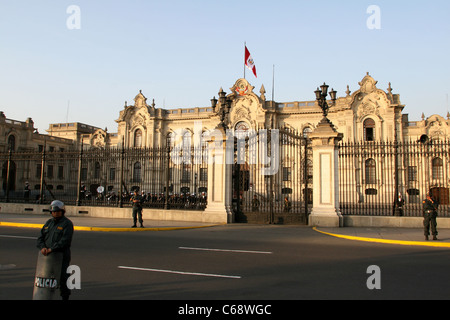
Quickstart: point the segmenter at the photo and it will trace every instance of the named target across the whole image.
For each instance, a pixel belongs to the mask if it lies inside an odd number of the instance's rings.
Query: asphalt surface
[[[129,219],[102,219],[76,216],[71,218],[77,228],[89,228],[75,234],[71,263],[80,267],[82,288],[74,291],[71,300],[179,300],[184,307],[186,299],[199,301],[219,299],[229,304],[230,299],[239,300],[388,299],[450,299],[447,285],[450,281],[448,251],[450,244],[450,230],[440,230],[439,241],[423,241],[423,232],[420,228],[412,229],[384,228],[313,228],[305,226],[258,225],[236,224],[214,226],[209,224],[178,222],[144,221],[146,228],[131,229]],[[2,233],[0,243],[0,300],[30,299],[37,254],[34,241],[41,225],[49,219],[48,215],[37,216],[0,214],[0,226]],[[370,275],[368,271],[370,266],[380,267],[381,290],[370,290],[367,285]],[[448,246],[444,248],[424,247],[432,244]],[[179,307],[177,303],[170,313],[176,312]]]
[[[331,236],[356,241],[361,241],[376,242],[388,244],[425,246],[444,247],[450,247],[450,229],[440,229],[438,224],[438,241],[432,240],[432,236],[429,237],[430,241],[425,241],[423,229],[419,228],[399,228],[365,227],[354,227],[334,228],[324,227],[312,228],[316,231]],[[132,220],[128,219],[99,218],[83,216],[69,216],[68,218],[73,222],[76,230],[85,231],[110,232],[117,232],[168,231],[199,228],[213,227],[221,224],[194,222],[172,221],[158,221],[152,220],[144,221],[144,228],[131,228]],[[33,215],[0,213],[0,226],[39,228],[51,217],[48,215]]]

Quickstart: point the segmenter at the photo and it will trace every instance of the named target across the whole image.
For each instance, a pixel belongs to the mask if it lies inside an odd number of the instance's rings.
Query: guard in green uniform
[[[423,202],[423,210],[424,220],[423,222],[424,226],[424,230],[425,240],[428,240],[428,238],[430,234],[430,226],[431,228],[431,232],[433,236],[433,240],[437,240],[437,223],[436,221],[438,205],[439,205],[437,200],[433,199],[430,193],[428,191],[426,199]]]
[[[132,201],[133,205],[132,210],[133,224],[132,228],[136,228],[137,220],[139,219],[140,224],[141,228],[143,228],[142,207],[142,196],[138,194],[138,190],[136,189],[133,196],[132,196],[130,200]]]
[[[258,200],[256,195],[254,195],[254,196],[251,203],[252,207],[252,211],[255,212],[257,212],[259,209],[260,201]]]
[[[47,221],[41,230],[40,235],[37,240],[37,246],[43,255],[46,256],[54,252],[63,252],[63,257],[61,273],[60,286],[61,296],[63,300],[68,300],[71,291],[67,288],[67,281],[68,277],[67,270],[70,264],[71,256],[71,250],[70,250],[74,229],[73,224],[69,219],[64,216],[65,212],[65,204],[57,199],[50,204],[50,211],[53,218]]]

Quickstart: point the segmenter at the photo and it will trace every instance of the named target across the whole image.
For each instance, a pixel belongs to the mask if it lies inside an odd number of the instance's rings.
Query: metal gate
[[[307,139],[290,129],[285,128],[278,130],[262,130],[258,133],[251,134],[236,132],[234,140],[234,162],[232,176],[232,203],[236,222],[241,223],[299,224],[307,224],[307,218],[312,206],[312,154]]]

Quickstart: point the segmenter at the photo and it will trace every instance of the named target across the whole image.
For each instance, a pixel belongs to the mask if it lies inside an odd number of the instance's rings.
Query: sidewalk
[[[120,232],[151,231],[164,231],[200,228],[215,226],[216,224],[196,222],[172,221],[158,221],[152,220],[144,221],[144,228],[131,228],[133,223],[131,218],[127,219],[100,218],[81,216],[67,216],[73,222],[75,230],[82,231]],[[51,214],[45,215],[36,215],[0,213],[0,226],[37,228],[41,228],[46,221],[51,218]]]

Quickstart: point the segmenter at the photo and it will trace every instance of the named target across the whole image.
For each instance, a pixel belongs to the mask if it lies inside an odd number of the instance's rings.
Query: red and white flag
[[[245,66],[252,71],[256,78],[257,78],[256,69],[253,58],[252,57],[249,51],[245,45]]]

